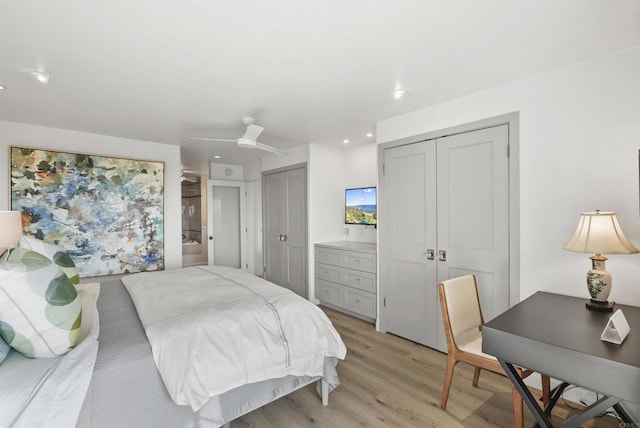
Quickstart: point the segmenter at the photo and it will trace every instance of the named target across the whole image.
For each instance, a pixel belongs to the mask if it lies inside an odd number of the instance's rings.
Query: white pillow
[[[64,354],[75,345],[82,319],[82,309],[81,302],[75,287],[64,273],[49,259],[43,255],[23,248],[16,248],[0,260],[0,323],[0,336],[12,347],[27,357],[36,358],[49,358]]]

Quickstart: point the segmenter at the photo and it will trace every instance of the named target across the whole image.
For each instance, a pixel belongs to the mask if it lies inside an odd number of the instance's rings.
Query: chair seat
[[[460,351],[469,353],[489,359],[497,361],[496,357],[482,352],[482,335],[480,331],[475,331],[475,332],[464,334],[459,336],[456,340],[456,345]]]

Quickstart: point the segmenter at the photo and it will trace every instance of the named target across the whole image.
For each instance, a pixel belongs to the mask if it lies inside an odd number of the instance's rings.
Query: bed
[[[0,426],[105,427],[217,427],[306,385],[317,382],[325,406],[329,392],[340,383],[335,366],[347,354],[344,344],[326,316],[314,305],[291,292],[240,270],[222,267],[201,266],[169,271],[131,275],[120,280],[79,287],[83,300],[83,326],[80,343],[65,356],[48,359],[27,359],[14,350],[0,366]],[[249,335],[236,338],[244,345],[234,350],[225,342],[206,347],[202,342],[204,337],[237,333],[236,319],[246,316],[257,324],[275,324],[280,333],[261,333],[259,340],[250,339]],[[234,360],[240,352],[251,359],[266,353],[277,354],[276,360],[284,358],[284,364],[277,363],[253,370],[246,361],[237,361],[240,370],[225,365],[225,358]],[[283,352],[275,349],[247,351],[249,343],[273,340],[286,342]],[[195,319],[202,324],[188,329],[195,333],[177,343],[168,339],[173,329],[180,331]],[[187,358],[188,354],[195,354],[194,370],[174,363]],[[193,340],[196,346],[188,352],[175,355],[172,348],[183,348]],[[197,381],[195,391],[180,385],[191,377]],[[189,316],[185,315],[185,307],[195,296],[199,296]],[[240,375],[216,374],[212,366],[219,366],[226,372],[239,371]],[[224,358],[212,356],[211,348],[229,354]],[[301,352],[306,348],[313,350],[305,362]],[[295,329],[303,333],[302,343],[297,344]],[[214,380],[205,381],[209,367]],[[221,302],[213,312],[209,310],[213,302]],[[309,326],[318,326],[316,334]],[[202,393],[209,395],[202,403]],[[173,323],[174,318],[180,318],[178,325]]]

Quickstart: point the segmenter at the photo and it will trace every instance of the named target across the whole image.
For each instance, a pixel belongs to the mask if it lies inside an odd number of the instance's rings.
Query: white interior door
[[[207,188],[208,212],[208,263],[212,265],[227,266],[246,269],[246,236],[245,213],[245,201],[246,195],[244,182],[209,180]]]

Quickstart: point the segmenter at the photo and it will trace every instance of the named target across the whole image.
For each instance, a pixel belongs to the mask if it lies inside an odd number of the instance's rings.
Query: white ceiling
[[[262,151],[235,148],[234,144],[188,140],[188,136],[236,138],[243,134],[242,116],[251,115],[265,130],[258,141],[286,149],[307,143],[342,145],[345,138],[358,145],[376,139],[366,137],[378,121],[450,99],[640,43],[640,0],[506,1],[268,1],[35,0],[0,0],[0,84],[8,88],[0,93],[0,120],[19,122],[180,145],[184,169],[207,173],[212,154],[223,155],[219,162],[239,165],[269,154]],[[38,84],[28,74],[35,69],[51,74],[49,85]],[[396,85],[407,89],[405,98],[395,101],[391,94]]]

